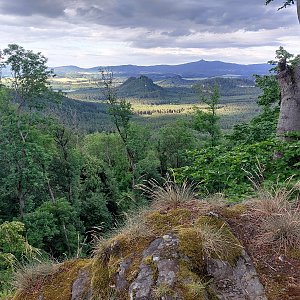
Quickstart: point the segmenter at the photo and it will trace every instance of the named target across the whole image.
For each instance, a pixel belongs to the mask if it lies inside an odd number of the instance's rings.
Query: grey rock
[[[130,286],[129,291],[129,295],[130,299],[137,299],[141,300],[148,299],[152,299],[151,294],[151,288],[154,282],[154,275],[151,266],[145,264],[141,264],[140,269],[140,271],[136,279]]]
[[[126,259],[120,263],[118,272],[116,275],[116,289],[119,293],[127,288],[128,288],[129,283],[128,282],[126,279],[126,272],[129,267],[130,267],[132,260],[132,258],[128,258]]]
[[[219,298],[221,300],[267,300],[264,289],[259,279],[253,264],[250,258],[247,253],[243,251],[242,255],[237,262],[235,266],[231,266],[229,263],[216,259],[208,258],[207,270],[209,275],[213,277],[213,282],[210,286]]]
[[[92,296],[92,291],[90,287],[90,279],[88,271],[84,270],[80,270],[78,276],[74,282],[72,286],[72,295],[71,300],[90,300]]]
[[[155,239],[143,253],[143,261],[147,258],[151,257],[152,260],[151,265],[141,264],[138,276],[130,286],[129,291],[129,297],[133,300],[142,300],[146,299],[149,300],[154,299],[153,291],[161,285],[169,286],[171,291],[176,280],[176,277],[178,269],[178,250],[179,240],[174,234],[167,234],[160,238]],[[167,295],[163,297],[165,300],[180,299],[176,295],[168,296]]]
[[[166,284],[170,286],[173,286],[176,280],[176,276],[178,269],[178,263],[176,260],[172,259],[164,259],[159,261],[158,261],[157,265],[158,271],[158,275],[157,284]]]

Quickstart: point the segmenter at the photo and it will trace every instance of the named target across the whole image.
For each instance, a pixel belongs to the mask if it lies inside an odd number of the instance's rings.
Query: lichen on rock
[[[47,279],[37,295],[42,296],[44,300],[62,299],[67,300],[120,299],[141,300],[162,299],[167,300],[176,299],[180,300],[237,299],[265,300],[264,290],[258,279],[254,266],[241,245],[231,231],[229,225],[217,214],[210,214],[201,208],[201,201],[191,209],[187,206],[173,208],[161,211],[151,209],[138,219],[139,224],[131,224],[131,228],[125,228],[109,239],[102,242],[95,251],[96,255],[87,261],[75,262],[62,264],[60,270]],[[21,298],[16,296],[14,300],[27,300],[38,299],[37,297]],[[253,295],[249,298],[245,298],[249,293]]]

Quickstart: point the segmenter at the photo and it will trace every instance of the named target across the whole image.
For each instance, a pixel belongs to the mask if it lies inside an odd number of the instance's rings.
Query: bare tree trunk
[[[295,133],[300,134],[300,64],[293,68],[287,65],[285,61],[279,63],[278,81],[280,86],[281,94],[281,105],[280,112],[277,129],[277,135],[280,139],[285,140],[290,139],[289,134]],[[298,8],[300,2],[297,2]]]

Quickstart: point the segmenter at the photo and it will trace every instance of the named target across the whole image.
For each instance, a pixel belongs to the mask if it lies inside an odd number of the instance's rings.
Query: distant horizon
[[[99,67],[109,67],[128,66],[137,66],[142,67],[157,66],[161,66],[165,65],[172,66],[181,65],[203,61],[210,62],[217,62],[233,64],[242,65],[265,65],[269,64],[267,62],[257,63],[238,63],[230,61],[226,61],[215,59],[217,60],[202,59],[198,59],[200,60],[188,61],[181,63],[168,63],[150,64],[146,65],[136,64],[125,64],[105,65],[97,65],[89,66],[87,67],[74,64],[63,65],[51,66],[48,64],[50,69],[51,68],[68,67],[77,67],[83,69],[89,69]]]

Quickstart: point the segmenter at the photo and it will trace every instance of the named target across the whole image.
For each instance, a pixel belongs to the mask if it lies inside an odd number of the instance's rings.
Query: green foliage
[[[25,231],[25,227],[23,223],[15,221],[11,222],[5,222],[0,225],[0,291],[7,291],[10,289],[9,282],[11,278],[14,267],[16,263],[21,261],[25,257],[32,257],[36,255],[38,249],[35,249],[28,244],[24,237]]]
[[[191,165],[175,170],[175,175],[178,180],[182,180],[186,178],[198,184],[199,191],[202,193],[213,193],[222,192],[232,200],[241,200],[246,196],[252,194],[254,191],[252,183],[249,179],[250,178],[258,184],[262,183],[267,184],[279,182],[283,182],[288,178],[299,173],[300,142],[284,142],[273,139],[257,143],[245,145],[239,145],[232,148],[232,149],[219,146],[190,152]],[[281,153],[281,157],[274,160],[274,153]],[[294,180],[300,179],[298,175]]]
[[[165,174],[169,168],[177,168],[183,166],[187,162],[186,157],[186,151],[194,148],[195,142],[194,136],[190,128],[181,123],[174,123],[161,128],[159,132],[157,143],[157,149],[161,166],[161,174]]]
[[[64,254],[71,257],[76,251],[81,238],[80,234],[83,228],[76,211],[66,199],[60,199],[54,202],[49,201],[44,203],[34,211],[25,215],[24,222],[27,230],[27,234],[29,242],[36,247],[41,248],[55,256],[60,256]]]
[[[203,102],[208,105],[208,111],[206,112],[196,107],[193,117],[193,128],[201,133],[205,133],[209,135],[209,142],[210,146],[215,146],[218,144],[221,134],[220,127],[218,122],[220,118],[217,114],[217,110],[220,97],[219,88],[215,85],[213,89],[209,88],[205,95],[203,91],[204,90],[200,90],[200,97]]]
[[[107,197],[104,193],[97,192],[93,193],[90,193],[90,195],[84,198],[81,203],[80,210],[80,219],[83,223],[86,229],[86,233],[92,233],[95,228],[101,232],[107,232],[112,227],[113,221],[113,217],[111,213],[108,209],[108,201]]]
[[[270,109],[272,105],[277,104],[277,106],[280,101],[281,97],[280,89],[275,75],[266,75],[262,76],[258,75],[255,75],[256,83],[257,86],[260,87],[263,93],[258,97],[257,103],[264,108],[264,110]]]
[[[52,154],[53,154],[49,135],[43,128],[43,120],[36,115],[35,116],[26,114],[18,115],[15,108],[7,102],[3,102],[0,106],[0,119],[1,123],[0,138],[0,162],[1,166],[0,175],[0,188],[1,196],[0,213],[6,214],[6,218],[10,215],[9,211],[13,211],[19,208],[20,215],[24,214],[40,196],[47,197],[47,193],[44,188],[46,181],[46,170],[50,163]],[[20,129],[26,140],[25,142],[20,136]]]
[[[286,64],[293,68],[294,67],[299,64],[300,60],[300,55],[296,55],[292,54],[287,51],[286,51],[281,45],[277,51],[276,49],[276,55],[275,60],[272,60],[268,62],[269,64],[277,66],[279,62],[286,62]],[[278,70],[278,67],[274,67],[273,70]]]
[[[225,143],[229,143],[231,145],[252,144],[264,141],[270,138],[275,136],[279,111],[279,109],[274,109],[272,110],[266,110],[258,116],[254,118],[248,123],[243,123],[235,125],[232,132],[226,136],[226,140]]]
[[[61,198],[65,197],[70,202],[75,204],[78,199],[79,185],[80,177],[80,170],[82,163],[82,159],[77,148],[77,140],[79,137],[75,131],[65,125],[56,123],[55,122],[50,124],[50,134],[52,135],[54,151],[53,151],[51,163],[49,166],[49,176],[51,180],[49,178],[49,183],[56,197]]]
[[[46,66],[47,60],[41,53],[34,53],[33,51],[29,51],[18,45],[14,44],[10,44],[3,52],[4,61],[2,62],[1,67],[7,66],[11,67],[12,77],[10,81],[10,86],[14,94],[14,99],[22,106],[27,105],[30,107],[37,107],[42,96],[49,92],[48,78],[53,75],[53,71],[48,69],[47,64]]]

